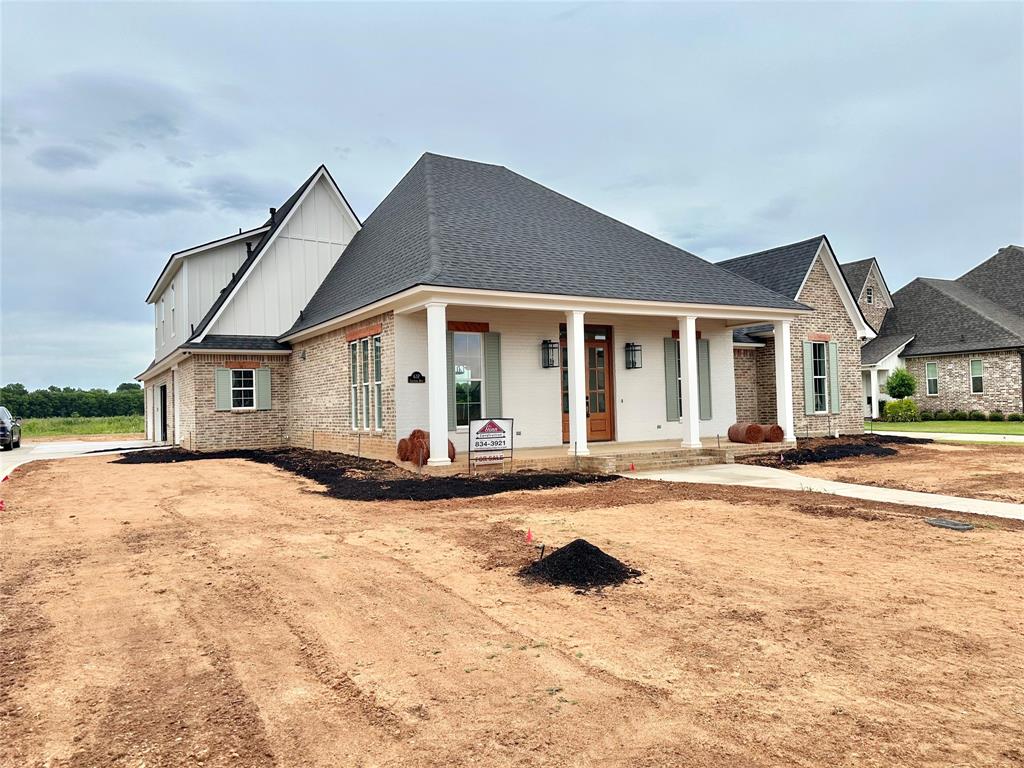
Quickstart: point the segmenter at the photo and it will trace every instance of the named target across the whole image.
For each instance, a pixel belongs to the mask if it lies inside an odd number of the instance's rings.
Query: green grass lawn
[[[47,437],[51,436],[145,433],[144,415],[134,415],[136,416],[44,418],[28,418],[22,420],[22,438]]]
[[[929,421],[925,422],[874,422],[873,430],[881,431],[935,432],[938,433],[977,434],[1024,435],[1024,422],[955,421]],[[865,422],[865,431],[872,431],[871,422]]]

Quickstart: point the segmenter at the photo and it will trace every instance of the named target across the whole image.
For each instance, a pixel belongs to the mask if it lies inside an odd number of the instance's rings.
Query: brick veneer
[[[190,395],[181,399],[182,419],[182,445],[191,450],[217,450],[231,448],[264,448],[279,447],[287,444],[287,431],[290,371],[289,356],[248,354],[219,355],[193,354],[179,368],[182,390]],[[271,406],[270,410],[215,411],[215,370],[229,362],[239,360],[254,361],[271,370]]]
[[[797,436],[826,434],[837,429],[843,433],[863,433],[862,382],[860,364],[860,344],[856,330],[828,273],[820,259],[816,258],[797,300],[813,308],[814,312],[797,318],[791,324],[794,423]],[[803,342],[823,333],[838,345],[839,355],[840,414],[808,415],[804,413]],[[737,410],[740,414],[742,392],[748,388],[756,388],[755,402],[758,422],[767,423],[776,422],[776,409],[774,339],[768,338],[764,347],[754,351],[754,367],[736,360]],[[753,413],[752,404],[746,401],[742,406],[747,414]]]
[[[1005,351],[923,357],[910,357],[905,360],[906,369],[917,379],[917,391],[913,398],[921,409],[936,410],[977,410],[982,411],[1001,410],[1005,413],[1024,412],[1022,401],[1022,383],[1021,352]],[[984,360],[984,393],[972,394],[970,390],[970,362],[973,358]],[[934,396],[927,396],[926,389],[925,367],[927,362],[935,362],[938,366],[939,392]]]
[[[866,319],[873,329],[877,331],[881,328],[882,323],[890,305],[885,297],[885,290],[881,281],[878,277],[873,264],[858,297],[858,303]],[[867,287],[873,288],[873,303],[868,304],[866,298]]]
[[[293,344],[291,359],[290,395],[288,401],[288,443],[295,446],[349,452],[394,459],[396,442],[395,371],[395,329],[393,313],[388,313]],[[383,430],[352,430],[349,343],[362,335],[374,333],[379,329],[382,339],[382,380]],[[375,388],[371,385],[371,398]]]
[[[736,417],[738,422],[758,422],[760,416],[758,408],[758,377],[756,349],[748,348],[734,348],[734,371],[736,383],[735,393],[736,401]]]

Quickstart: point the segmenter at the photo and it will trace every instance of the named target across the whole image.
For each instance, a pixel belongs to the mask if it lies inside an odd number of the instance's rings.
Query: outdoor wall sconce
[[[548,368],[559,367],[558,354],[560,347],[559,342],[547,339],[541,342],[541,362],[543,368]]]
[[[637,343],[625,343],[625,369],[638,369],[642,368],[642,345]]]

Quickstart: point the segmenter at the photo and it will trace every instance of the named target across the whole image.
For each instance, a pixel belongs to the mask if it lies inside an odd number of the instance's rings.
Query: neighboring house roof
[[[1013,244],[999,250],[995,255],[958,278],[957,282],[971,289],[990,300],[1009,309],[1019,316],[1024,316],[1024,248]]]
[[[214,351],[220,350],[241,351],[263,351],[267,352],[280,351],[290,351],[291,345],[279,341],[273,336],[216,335],[209,334],[201,342],[190,341],[183,344],[179,347],[184,350],[191,350]]]
[[[862,365],[874,365],[896,352],[901,351],[915,338],[913,334],[898,334],[879,336],[863,345],[861,351]]]
[[[624,224],[511,171],[504,167],[425,153],[367,219],[284,338],[418,285],[425,285],[501,291],[734,306],[750,306],[803,310],[806,306]]]
[[[1003,306],[991,301],[960,281],[918,278],[894,293],[894,308],[889,310],[882,325],[880,336],[913,335],[914,339],[903,352],[906,357],[1024,347],[1024,317]],[[1005,280],[1015,279],[1015,275],[1007,274]]]
[[[821,235],[810,239],[718,262],[717,265],[790,298],[795,300],[825,236]]]

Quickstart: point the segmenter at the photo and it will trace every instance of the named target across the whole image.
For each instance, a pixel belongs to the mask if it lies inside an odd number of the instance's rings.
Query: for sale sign
[[[470,439],[469,450],[474,453],[483,451],[488,453],[510,451],[512,447],[513,419],[483,419],[470,421]]]

